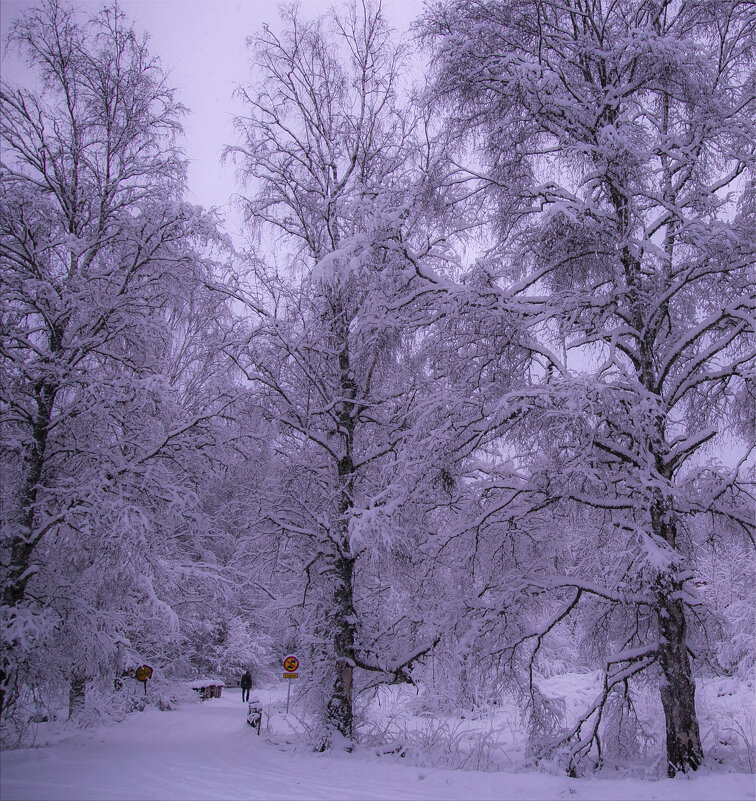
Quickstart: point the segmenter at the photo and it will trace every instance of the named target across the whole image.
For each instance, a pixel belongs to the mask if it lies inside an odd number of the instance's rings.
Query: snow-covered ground
[[[258,694],[270,713],[265,717],[262,737],[245,724],[245,709],[238,689],[226,688],[222,698],[200,703],[186,703],[176,711],[162,712],[152,709],[131,715],[118,725],[80,731],[61,741],[40,747],[6,751],[1,756],[0,798],[4,801],[23,799],[315,799],[676,799],[707,801],[756,798],[754,775],[701,773],[692,777],[653,781],[625,778],[575,779],[533,772],[485,772],[416,767],[393,755],[379,756],[365,748],[351,754],[314,754],[286,735],[286,716],[280,711],[280,689]]]

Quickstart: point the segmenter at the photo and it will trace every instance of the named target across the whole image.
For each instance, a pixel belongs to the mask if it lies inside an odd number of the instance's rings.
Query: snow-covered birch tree
[[[103,562],[91,547],[129,529],[136,542],[112,552],[124,558],[137,541],[148,504],[179,502],[187,472],[176,468],[189,442],[197,456],[213,442],[209,423],[227,401],[205,380],[205,403],[198,403],[201,393],[191,392],[194,406],[182,402],[181,386],[198,359],[178,353],[182,339],[172,339],[179,318],[186,334],[197,318],[190,313],[212,271],[208,243],[220,243],[212,218],[182,201],[186,165],[176,142],[184,109],[178,104],[160,66],[116,5],[86,20],[59,0],[47,0],[23,14],[11,29],[9,45],[18,49],[38,82],[29,88],[0,87],[0,138],[2,149],[0,204],[0,427],[3,468],[2,509],[3,646],[0,682],[0,712],[25,645],[39,637],[50,601],[44,565],[54,565],[68,546],[89,564]],[[193,335],[183,337],[185,347],[194,337],[195,357],[203,348]],[[223,314],[216,300],[207,300],[215,313]]]
[[[419,215],[412,204],[412,117],[398,102],[401,50],[394,45],[379,6],[357,3],[313,22],[304,22],[293,9],[285,13],[281,36],[268,29],[252,40],[260,76],[257,88],[243,93],[250,115],[237,120],[243,142],[230,150],[253,193],[244,203],[251,222],[274,237],[277,268],[260,264],[254,277],[259,299],[246,303],[258,321],[250,349],[239,360],[280,430],[279,446],[287,464],[285,501],[271,515],[269,524],[295,544],[301,572],[292,574],[313,640],[327,729],[320,744],[328,748],[334,735],[352,739],[357,670],[390,681],[408,680],[410,666],[431,644],[420,640],[421,627],[404,612],[384,621],[376,614],[389,587],[370,570],[370,549],[399,547],[401,538],[420,534],[401,523],[401,505],[392,492],[400,447],[412,420],[413,401],[421,386],[409,343],[426,281],[421,265],[433,252],[434,242],[417,243],[411,233]]]
[[[571,772],[589,753],[601,760],[599,729],[607,698],[638,674],[656,675],[666,726],[666,762],[669,775],[698,768],[703,758],[691,661],[691,632],[703,602],[694,589],[696,521],[710,519],[712,527],[753,543],[752,490],[747,471],[753,440],[742,434],[740,405],[752,408],[754,371],[753,170],[756,135],[753,57],[754,8],[746,2],[582,2],[472,0],[441,3],[427,11],[422,29],[435,51],[435,99],[449,110],[448,124],[481,145],[479,156],[460,169],[459,178],[488,192],[491,229],[499,241],[485,262],[496,277],[502,305],[518,310],[540,344],[530,386],[510,395],[511,406],[531,409],[501,452],[513,457],[481,471],[482,507],[469,530],[490,533],[513,558],[503,562],[502,607],[550,594],[556,605],[519,631],[500,628],[503,650],[528,648],[532,659],[552,632],[589,603],[607,638],[604,691],[566,738]]]

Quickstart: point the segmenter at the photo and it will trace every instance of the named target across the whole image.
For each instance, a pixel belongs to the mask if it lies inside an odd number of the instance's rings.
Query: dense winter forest
[[[297,652],[304,667],[294,691],[310,745],[325,750],[392,735],[370,723],[369,706],[389,684],[409,687],[424,712],[473,714],[509,700],[519,711],[530,766],[553,765],[575,777],[621,761],[673,775],[747,754],[754,770],[753,729],[717,738],[695,694],[710,680],[750,685],[752,727],[755,656],[756,218],[756,6],[746,0],[442,0],[430,3],[402,42],[377,3],[357,0],[315,19],[292,6],[277,25],[250,32],[251,73],[237,76],[243,112],[224,156],[237,170],[247,241],[233,243],[216,213],[188,203],[181,123],[187,113],[145,37],[115,4],[92,16],[58,0],[41,0],[16,19],[6,44],[28,64],[28,82],[0,88],[0,495],[2,599],[0,717],[5,747],[21,744],[32,722],[58,716],[82,723],[121,716],[147,703],[170,707],[172,683],[211,675],[234,681],[250,667],[257,687],[280,677],[281,656]],[[596,688],[570,716],[547,684],[562,675],[593,676]],[[155,669],[149,692],[134,689],[134,669],[145,662]]]

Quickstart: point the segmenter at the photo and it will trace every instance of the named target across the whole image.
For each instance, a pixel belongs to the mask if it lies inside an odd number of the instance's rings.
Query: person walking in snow
[[[242,701],[245,702],[249,700],[249,696],[250,690],[252,686],[252,677],[248,669],[243,675],[241,679],[240,684],[242,691]]]

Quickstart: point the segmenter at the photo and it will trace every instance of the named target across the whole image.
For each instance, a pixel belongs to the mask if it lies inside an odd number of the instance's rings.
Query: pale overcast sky
[[[264,22],[276,26],[279,4],[270,0],[120,0],[121,9],[150,35],[152,51],[169,71],[172,84],[179,89],[181,100],[191,111],[185,122],[187,156],[190,160],[189,182],[192,201],[208,207],[217,206],[226,214],[229,196],[236,190],[231,165],[221,166],[219,162],[222,148],[233,140],[232,118],[241,108],[232,98],[234,87],[249,80],[249,57],[244,39],[259,30]],[[386,16],[400,34],[406,32],[410,24],[422,11],[423,0],[382,0]],[[0,27],[4,43],[9,24],[25,9],[33,5],[32,0],[0,0]],[[300,5],[303,17],[314,17],[332,7],[332,0],[302,0]],[[19,66],[16,60],[8,57],[3,49],[3,76],[12,82]],[[95,12],[104,4],[99,0],[80,0],[73,4],[88,13]],[[227,214],[230,232],[238,233],[233,214]]]

